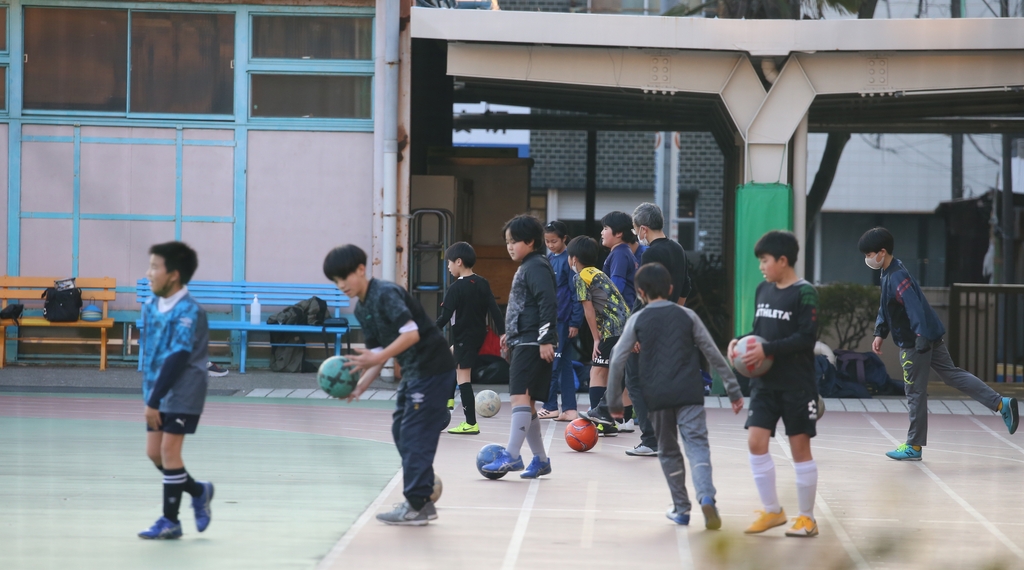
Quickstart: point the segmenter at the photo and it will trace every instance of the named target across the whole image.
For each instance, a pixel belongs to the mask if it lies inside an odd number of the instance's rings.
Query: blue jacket
[[[918,285],[900,260],[894,258],[888,267],[881,272],[881,290],[880,303],[874,335],[884,338],[891,332],[896,345],[902,348],[915,348],[919,336],[924,338],[930,343],[940,340],[946,332],[942,323],[923,295]]]
[[[549,252],[547,256],[556,277],[556,293],[558,309],[557,318],[560,323],[568,323],[569,327],[580,328],[583,320],[583,311],[582,306],[573,294],[572,279],[574,273],[568,264],[568,252],[564,250],[560,255]]]

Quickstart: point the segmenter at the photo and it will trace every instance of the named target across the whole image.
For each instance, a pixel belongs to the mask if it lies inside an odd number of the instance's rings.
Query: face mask
[[[884,254],[881,260],[877,260],[877,254],[874,258],[870,258],[866,257],[865,259],[865,263],[870,269],[875,270],[881,269],[883,265],[884,259]]]
[[[579,274],[579,270],[574,263],[571,267],[573,272],[576,274]]]
[[[641,246],[648,247],[649,245],[649,240],[645,239],[640,239],[638,240]]]

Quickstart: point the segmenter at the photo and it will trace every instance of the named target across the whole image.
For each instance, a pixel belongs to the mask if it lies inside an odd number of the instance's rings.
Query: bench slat
[[[54,281],[63,279],[65,278],[15,276],[0,276],[0,287],[48,288],[54,286]],[[107,277],[99,278],[91,278],[84,277],[80,278],[76,278],[76,286],[80,288],[115,288],[116,284],[116,279]]]
[[[63,322],[53,323],[41,317],[22,317],[20,320],[20,326],[25,327],[78,328],[111,328],[114,324],[114,319],[110,318],[104,319],[97,321],[85,321]],[[19,326],[13,320],[3,318],[0,322],[0,326],[6,327],[13,326]]]

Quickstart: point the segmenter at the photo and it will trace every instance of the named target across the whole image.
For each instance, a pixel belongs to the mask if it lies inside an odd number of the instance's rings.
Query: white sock
[[[799,515],[814,519],[813,513],[815,500],[818,475],[818,471],[815,461],[812,460],[807,462],[795,463],[797,493],[800,511]]]
[[[775,466],[770,453],[762,455],[749,454],[749,458],[750,464],[757,490],[766,512],[773,513],[777,513],[781,511],[781,506],[778,499],[776,488]]]

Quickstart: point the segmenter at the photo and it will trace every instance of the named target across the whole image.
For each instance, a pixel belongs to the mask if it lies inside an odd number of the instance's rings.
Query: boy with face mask
[[[945,383],[970,396],[990,409],[1000,413],[1011,435],[1018,427],[1018,404],[1016,399],[1001,396],[975,376],[955,366],[943,341],[945,330],[940,320],[923,295],[918,285],[899,259],[893,258],[894,238],[886,228],[876,227],[866,232],[859,240],[859,249],[865,256],[865,264],[873,270],[881,270],[881,295],[872,348],[875,353],[881,355],[882,341],[891,332],[895,343],[899,348],[910,422],[907,441],[885,455],[896,460],[918,461],[922,459],[922,449],[927,443],[927,386],[930,370],[934,370]]]

